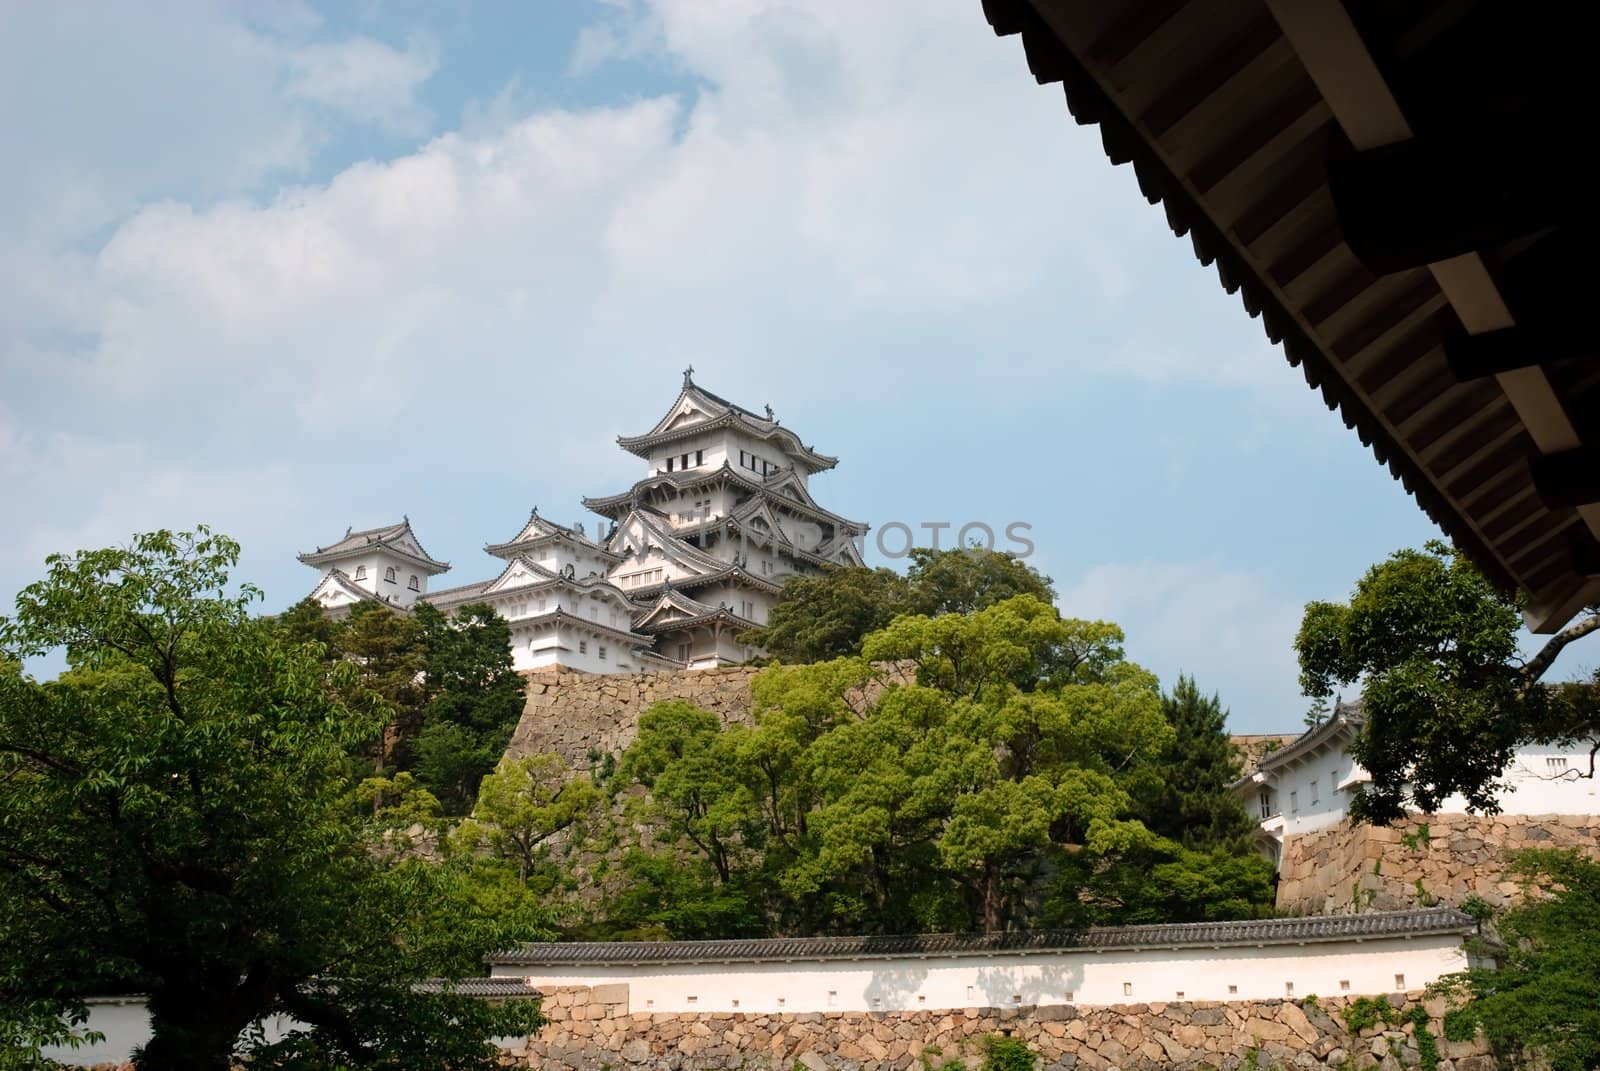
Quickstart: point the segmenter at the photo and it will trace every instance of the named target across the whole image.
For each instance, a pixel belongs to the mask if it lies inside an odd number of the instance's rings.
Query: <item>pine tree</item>
[[[1240,843],[1256,825],[1228,789],[1240,774],[1240,763],[1226,727],[1227,713],[1216,694],[1204,698],[1192,677],[1181,674],[1171,691],[1162,697],[1163,712],[1176,735],[1136,796],[1141,800],[1140,817],[1151,830],[1195,850]]]

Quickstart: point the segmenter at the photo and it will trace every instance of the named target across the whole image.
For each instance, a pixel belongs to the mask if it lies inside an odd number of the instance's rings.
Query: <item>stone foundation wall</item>
[[[718,715],[725,724],[750,720],[752,704],[749,684],[760,668],[738,666],[710,669],[629,674],[599,675],[569,671],[529,674],[525,708],[507,751],[514,757],[552,752],[562,755],[571,769],[587,769],[591,752],[618,754],[636,738],[639,715],[655,703],[668,700],[683,700]],[[910,666],[888,665],[880,667],[885,680],[906,682],[913,678]]]
[[[1395,910],[1438,903],[1457,905],[1473,894],[1497,907],[1520,900],[1521,888],[1504,873],[1509,853],[1536,848],[1580,848],[1600,859],[1600,816],[1568,815],[1526,816],[1519,815],[1483,816],[1449,814],[1412,818],[1388,828],[1346,823],[1287,840],[1281,858],[1277,905],[1281,911],[1304,914],[1328,914],[1370,910]]]
[[[1495,1063],[1478,1042],[1454,1043],[1443,1040],[1441,1004],[1415,993],[1383,997],[1395,1015],[1355,1033],[1339,1014],[1348,1002],[1339,996],[1289,1001],[1148,1003],[1106,1007],[1059,1005],[888,1012],[738,1013],[699,1014],[631,1012],[624,984],[547,990],[543,1006],[549,1025],[510,1055],[516,1066],[573,1068],[577,1071],[800,1071],[944,1071],[967,1071],[981,1066],[986,1037],[1003,1033],[1022,1039],[1036,1055],[1035,1067],[1045,1071],[1171,1068],[1187,1071],[1263,1071],[1274,1068],[1400,1071],[1421,1066],[1423,1048],[1409,1015],[1420,1002],[1430,1016],[1425,1029],[1438,1053],[1437,1071],[1494,1071]]]

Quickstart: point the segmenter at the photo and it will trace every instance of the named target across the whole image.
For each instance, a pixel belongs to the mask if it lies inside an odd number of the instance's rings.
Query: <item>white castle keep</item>
[[[598,673],[711,667],[745,660],[761,652],[739,641],[740,634],[765,623],[785,580],[833,564],[862,565],[859,541],[869,528],[819,507],[808,487],[810,476],[834,467],[838,459],[817,453],[767,411],[759,416],[694,384],[690,367],[676,401],[649,432],[617,438],[620,446],[646,461],[647,474],[624,493],[582,500],[585,507],[610,521],[608,530],[590,540],[581,524],[563,527],[533,512],[512,539],[483,548],[502,563],[498,576],[476,583],[430,592],[428,581],[451,567],[426,553],[408,521],[355,532],[298,559],[324,573],[310,597],[332,613],[345,613],[358,602],[380,602],[402,612],[423,601],[448,614],[470,604],[486,603],[511,624],[514,665],[520,670],[574,669]]]

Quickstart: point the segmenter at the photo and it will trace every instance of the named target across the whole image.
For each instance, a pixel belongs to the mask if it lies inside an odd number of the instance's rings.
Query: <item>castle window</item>
[[[1123,982],[1123,996],[1132,996],[1133,988],[1131,982]]]
[[[676,459],[672,457],[668,457],[666,461],[666,470],[669,474],[674,471],[674,464]]]
[[[367,579],[367,569],[365,565],[361,565],[356,568],[354,576],[354,580],[363,580]]]
[[[410,591],[420,591],[420,584],[418,576],[414,575],[409,576],[408,587]]]
[[[695,464],[697,467],[703,465],[703,450],[695,450]]]
[[[385,570],[385,582],[390,583],[396,583],[397,581],[396,571],[394,567],[387,567]]]
[[[1394,982],[1396,990],[1404,991],[1405,987],[1405,977],[1403,973],[1398,973],[1394,975]]]
[[[599,660],[603,661],[607,660],[607,648],[603,645],[598,646],[598,656]]]
[[[1291,998],[1294,994],[1294,985],[1292,981],[1285,981],[1285,995]]]
[[[1267,788],[1262,788],[1259,793],[1260,816],[1264,820],[1272,817],[1272,810],[1271,791]]]
[[[1546,758],[1547,771],[1552,774],[1561,774],[1567,771],[1568,767],[1568,760],[1566,756],[1550,756]]]
[[[1298,806],[1297,791],[1291,791],[1290,796],[1290,812],[1292,816],[1298,814]]]
[[[579,640],[579,654],[587,654],[587,640]]]
[[[690,467],[689,462],[689,454],[687,453],[681,455],[681,468],[686,470]]]
[[[1315,806],[1319,804],[1318,780],[1312,780],[1310,784],[1311,805]]]

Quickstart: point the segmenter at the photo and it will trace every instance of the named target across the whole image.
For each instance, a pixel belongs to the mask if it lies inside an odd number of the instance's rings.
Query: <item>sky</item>
[[[1027,525],[1031,563],[1053,578],[1063,613],[1121,624],[1129,656],[1170,682],[1182,671],[1221,696],[1236,731],[1298,730],[1309,702],[1299,695],[1292,639],[1306,601],[1344,598],[1368,565],[1438,533],[1139,192],[1132,171],[1107,163],[1095,128],[1074,125],[1058,87],[1034,84],[1016,38],[995,38],[976,0],[606,0],[183,4],[157,5],[16,3],[0,14],[0,362],[0,613],[54,552],[112,544],[140,531],[208,524],[242,541],[241,577],[260,585],[273,612],[308,594],[317,577],[295,554],[407,514],[427,549],[455,567],[435,584],[463,584],[495,573],[482,545],[511,537],[530,511],[594,526],[579,499],[626,489],[644,470],[614,439],[647,430],[675,399],[686,365],[703,387],[779,418],[840,465],[811,484],[823,505],[880,529],[893,521],[947,541],[964,524]],[[903,565],[868,537],[869,563]]]

